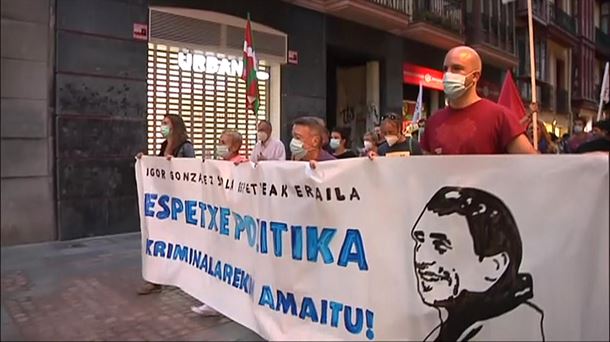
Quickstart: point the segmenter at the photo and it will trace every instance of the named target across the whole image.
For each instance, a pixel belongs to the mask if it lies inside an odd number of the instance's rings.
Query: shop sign
[[[243,63],[242,59],[219,58],[211,55],[197,54],[193,54],[189,52],[179,52],[178,57],[178,63],[181,70],[229,76],[241,76],[243,72]],[[257,70],[257,78],[260,80],[269,80],[269,74],[262,70]]]
[[[443,72],[439,70],[432,69],[420,66],[407,63],[403,63],[403,82],[407,84],[420,85],[418,84],[422,83],[423,87],[429,88],[437,90],[443,90]]]
[[[148,25],[143,23],[133,23],[133,38],[139,40],[148,40]]]
[[[298,52],[293,50],[289,50],[288,53],[288,63],[291,64],[298,64]]]

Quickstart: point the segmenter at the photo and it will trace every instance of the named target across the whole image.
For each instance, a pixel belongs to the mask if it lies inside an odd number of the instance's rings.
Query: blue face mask
[[[307,152],[307,151],[304,147],[304,146],[303,142],[298,139],[294,138],[293,137],[290,143],[290,148],[292,155],[293,156],[295,160],[300,160],[306,156]]]

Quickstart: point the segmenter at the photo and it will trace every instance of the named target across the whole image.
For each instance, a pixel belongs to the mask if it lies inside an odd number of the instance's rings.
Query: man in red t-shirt
[[[485,99],[480,98],[476,91],[476,85],[481,76],[482,62],[477,52],[472,48],[465,46],[459,46],[450,50],[445,57],[444,66],[444,91],[449,102],[449,106],[438,111],[426,121],[426,128],[421,140],[421,147],[428,154],[501,154],[506,153],[529,154],[537,154],[524,133],[524,129],[515,115],[507,108]]]

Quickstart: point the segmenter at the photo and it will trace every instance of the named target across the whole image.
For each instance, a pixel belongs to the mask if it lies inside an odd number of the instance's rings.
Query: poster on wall
[[[141,218],[143,279],[156,283],[176,286],[268,340],[548,340],[608,340],[609,264],[608,250],[609,232],[609,159],[607,153],[582,156],[476,156],[355,159],[320,163],[314,171],[303,162],[264,162],[257,165],[173,158],[142,157],[135,165]]]

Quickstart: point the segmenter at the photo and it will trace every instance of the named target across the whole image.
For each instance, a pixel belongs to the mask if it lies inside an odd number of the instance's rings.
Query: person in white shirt
[[[286,153],[284,144],[279,140],[271,137],[272,127],[271,122],[262,119],[258,124],[257,140],[258,140],[253,150],[250,158],[252,162],[257,162],[267,160],[280,160],[282,161],[286,159]]]

